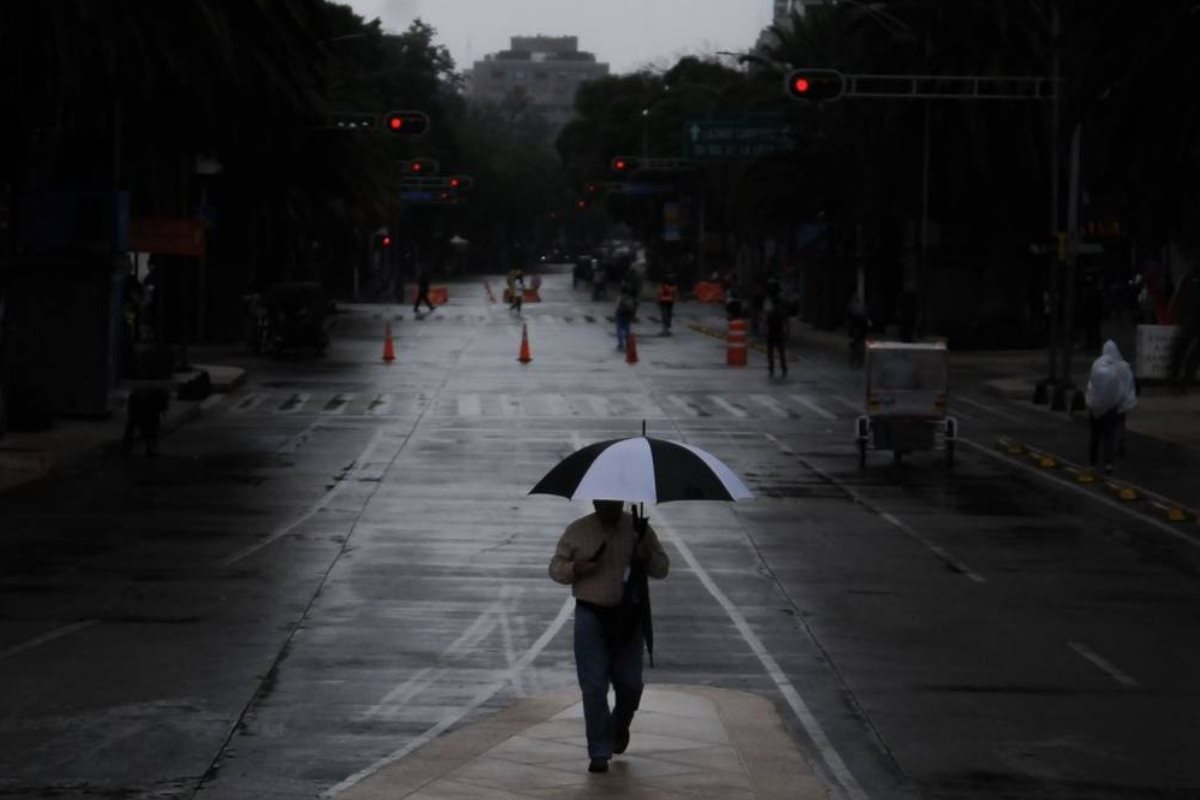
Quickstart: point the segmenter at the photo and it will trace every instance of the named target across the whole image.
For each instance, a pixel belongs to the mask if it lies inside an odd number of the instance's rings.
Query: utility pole
[[[1071,141],[1068,209],[1067,256],[1064,285],[1065,297],[1061,342],[1062,350],[1062,374],[1056,389],[1052,409],[1064,411],[1067,407],[1067,393],[1072,391],[1071,409],[1075,410],[1078,396],[1072,378],[1072,371],[1076,293],[1075,289],[1079,252],[1079,226],[1080,172],[1082,125],[1077,123],[1074,128]]]
[[[1057,395],[1059,319],[1060,291],[1059,249],[1054,243],[1058,242],[1060,223],[1060,175],[1059,152],[1061,92],[1060,34],[1061,26],[1057,2],[1051,4],[1051,70],[1052,88],[1050,122],[1050,230],[1049,265],[1047,325],[1048,377],[1036,386],[1033,403],[1041,405],[1051,402],[1051,394]]]

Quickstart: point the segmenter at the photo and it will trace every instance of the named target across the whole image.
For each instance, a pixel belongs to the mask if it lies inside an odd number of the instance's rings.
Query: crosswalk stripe
[[[278,412],[283,413],[297,413],[303,409],[311,397],[309,393],[294,393],[277,408]]]
[[[379,416],[384,416],[389,413],[393,400],[393,394],[377,394],[368,405],[367,410],[367,414]]]
[[[800,395],[789,395],[791,399],[800,405],[816,414],[823,419],[830,420],[836,420],[837,416],[823,408],[814,400],[808,396]]]
[[[355,394],[348,394],[338,393],[331,398],[322,408],[321,413],[335,415],[345,413],[351,401],[355,398]]]
[[[695,417],[708,417],[712,414],[705,409],[700,404],[680,395],[670,395],[669,399],[679,407],[685,414]]]
[[[595,416],[607,417],[611,416],[611,408],[604,398],[594,395],[585,395],[582,400],[592,411]]]
[[[753,395],[751,399],[769,410],[777,417],[785,418],[795,415],[773,398],[768,395]]]
[[[708,398],[711,402],[725,410],[733,416],[737,418],[745,418],[749,415],[746,411],[730,403],[717,395],[709,395]]]
[[[482,416],[482,405],[480,395],[471,393],[472,394],[460,394],[457,398],[458,412],[459,416],[470,417],[478,417]]]
[[[232,410],[233,413],[246,413],[252,410],[262,403],[264,399],[264,395],[259,393],[253,393],[243,398]]]

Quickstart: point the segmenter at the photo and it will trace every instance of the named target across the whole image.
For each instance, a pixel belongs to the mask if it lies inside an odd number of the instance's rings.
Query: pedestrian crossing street
[[[425,414],[446,418],[614,418],[706,418],[730,420],[793,420],[817,423],[852,420],[862,412],[852,398],[841,394],[769,393],[682,393],[606,395],[546,392],[542,393],[465,392],[436,394],[429,392],[307,392],[267,389],[230,397],[223,406],[229,416],[278,416],[409,417]],[[954,415],[964,419],[1011,419],[1011,412],[968,398],[959,399],[973,404]]]

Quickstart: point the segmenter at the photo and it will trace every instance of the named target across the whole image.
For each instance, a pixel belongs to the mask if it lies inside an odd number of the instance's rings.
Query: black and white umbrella
[[[737,501],[754,497],[750,491],[731,469],[710,453],[683,443],[641,436],[600,442],[585,447],[568,456],[541,479],[529,493],[555,495],[574,500],[616,500],[651,504],[687,500]]]

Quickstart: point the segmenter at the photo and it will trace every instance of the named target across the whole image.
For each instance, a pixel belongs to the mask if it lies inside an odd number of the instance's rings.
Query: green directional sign
[[[683,154],[685,158],[699,160],[728,160],[760,158],[795,151],[796,133],[780,114],[746,114],[742,115],[691,119],[685,123],[683,134],[684,145]]]

